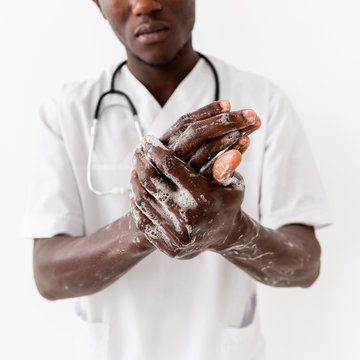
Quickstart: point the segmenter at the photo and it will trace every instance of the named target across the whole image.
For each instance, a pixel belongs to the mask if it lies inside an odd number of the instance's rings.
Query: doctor
[[[272,286],[310,286],[318,277],[320,265],[320,248],[313,228],[326,225],[328,221],[323,191],[303,131],[289,101],[268,80],[238,70],[220,60],[211,58],[220,78],[222,98],[229,99],[233,108],[255,108],[262,120],[262,127],[253,136],[252,143],[240,167],[243,178],[238,174],[223,179],[214,165],[216,182],[199,173],[214,155],[214,149],[225,149],[224,140],[229,133],[235,146],[242,153],[249,145],[248,134],[260,127],[260,120],[253,110],[229,112],[229,102],[223,101],[213,102],[214,80],[208,65],[193,49],[191,35],[195,19],[195,0],[93,0],[126,49],[128,62],[115,77],[116,87],[127,92],[137,106],[139,118],[147,134],[133,155],[137,141],[120,118],[112,128],[102,130],[111,146],[102,148],[97,158],[121,157],[121,164],[94,164],[94,176],[98,187],[107,187],[115,178],[126,186],[131,175],[131,201],[127,195],[104,197],[95,196],[86,185],[86,161],[90,138],[90,120],[98,98],[108,88],[114,68],[106,70],[95,80],[64,87],[60,95],[42,107],[39,127],[38,150],[28,211],[23,224],[23,235],[34,239],[34,275],[40,293],[50,300],[79,297],[76,308],[86,343],[79,352],[87,359],[139,359],[143,360],[182,359],[264,359],[264,345],[259,326],[256,299],[256,280]]]

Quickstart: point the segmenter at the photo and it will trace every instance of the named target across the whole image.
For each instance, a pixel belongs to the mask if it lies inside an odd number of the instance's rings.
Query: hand
[[[215,250],[225,242],[234,225],[234,221],[240,212],[244,194],[244,184],[242,179],[238,174],[232,178],[232,184],[225,187],[214,182],[200,174],[182,161],[156,138],[146,135],[142,144],[138,148],[135,154],[132,176],[133,213],[137,226],[154,246],[171,257],[186,258],[192,257],[205,250]]]
[[[159,139],[166,145],[173,150],[178,157],[183,160],[196,170],[210,178],[213,165],[216,157],[219,153],[228,149],[236,150],[238,151],[232,151],[226,156],[221,157],[227,162],[221,161],[219,163],[223,163],[225,168],[228,162],[233,165],[228,168],[232,173],[241,161],[241,154],[245,152],[251,142],[247,135],[256,130],[260,127],[261,121],[253,110],[244,110],[230,113],[230,103],[224,99],[210,104],[192,113],[183,116],[169,128],[169,130]],[[225,177],[231,174],[229,170],[221,173]],[[218,180],[215,173],[215,180]]]
[[[193,168],[200,171],[210,178],[212,178],[211,171],[213,167],[213,177],[217,182],[222,183],[230,176],[239,164],[241,160],[241,154],[245,152],[249,145],[250,141],[247,135],[254,131],[260,126],[261,122],[253,110],[245,110],[236,112],[228,113],[230,106],[229,102],[224,100],[212,103],[194,112],[181,117],[161,138],[162,142],[175,150],[178,156],[185,158]],[[134,204],[134,200],[132,200],[132,211],[135,216],[136,222],[139,229],[149,228],[151,222],[146,217]],[[218,157],[214,165],[215,159],[218,153],[230,148],[230,150]]]

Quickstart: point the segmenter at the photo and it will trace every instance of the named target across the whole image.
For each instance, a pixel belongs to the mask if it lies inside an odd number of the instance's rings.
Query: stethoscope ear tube
[[[215,84],[215,88],[214,101],[218,101],[219,100],[220,86],[219,77],[217,72],[213,64],[208,57],[199,52],[197,52],[198,55],[203,59],[204,59],[211,69],[214,77]]]
[[[125,97],[128,103],[130,108],[133,115],[133,116],[137,116],[137,111],[133,103],[127,94],[121,91],[115,90],[110,90],[102,94],[98,101],[94,114],[94,119],[95,119],[99,120],[99,115],[102,103],[104,98],[108,95],[117,95]]]

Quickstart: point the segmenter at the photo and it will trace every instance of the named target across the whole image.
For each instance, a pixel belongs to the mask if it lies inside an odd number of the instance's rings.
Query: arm
[[[243,212],[239,214],[241,227],[234,229],[234,233],[230,235],[231,242],[215,250],[217,252],[257,280],[268,285],[282,287],[289,287],[293,286],[308,287],[317,279],[320,269],[320,246],[315,236],[313,228],[302,224],[290,224],[275,230],[263,227]]]
[[[109,225],[88,236],[76,237],[61,235],[49,238],[36,239],[34,243],[34,276],[39,291],[46,299],[53,300],[81,296],[91,294],[103,289],[119,278],[155,249],[146,239],[142,233],[136,229],[131,215],[128,214]]]
[[[315,280],[319,272],[320,247],[311,228],[304,225],[289,225],[276,230],[267,229],[252,219],[241,210],[245,187],[242,178],[238,175],[227,179],[227,184],[220,185],[199,174],[175,156],[174,152],[164,146],[156,138],[147,138],[137,152],[135,158],[135,166],[132,179],[133,201],[133,212],[137,218],[141,218],[142,222],[137,221],[137,225],[154,245],[169,256],[186,259],[208,250],[217,252],[258,280],[270,285],[279,286],[310,286]],[[150,178],[155,181],[146,181]],[[163,194],[168,194],[164,199]],[[152,186],[156,183],[157,187]]]
[[[134,225],[133,214],[129,213],[124,217],[88,236],[76,237],[61,235],[50,238],[36,239],[34,245],[34,274],[36,283],[40,293],[46,298],[52,300],[86,295],[94,293],[103,289],[118,279],[145,257],[156,249]],[[209,127],[202,135],[197,133],[190,145],[180,135],[187,130],[195,135],[197,122],[208,121],[212,122],[221,119],[222,114],[230,110],[228,102],[220,101],[209,105],[183,117],[164,135],[163,141],[183,152],[181,156],[191,162],[200,169],[204,164],[211,163],[213,157],[220,151],[226,149],[233,144],[241,151],[245,151],[248,144],[244,146],[237,145],[240,135],[248,134],[255,129],[248,128],[245,132],[238,130],[245,128],[247,123],[240,112],[229,115],[231,119],[224,125],[213,125],[214,130],[209,131]],[[195,152],[192,156],[193,148],[205,147],[207,151]],[[217,138],[221,131],[225,134],[223,137]],[[233,133],[229,136],[231,129]]]

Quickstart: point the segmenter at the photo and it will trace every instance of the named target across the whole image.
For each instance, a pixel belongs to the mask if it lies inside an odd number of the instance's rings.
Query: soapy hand
[[[169,152],[175,157],[182,158],[194,169],[205,175],[210,179],[212,170],[213,179],[220,184],[226,185],[230,184],[239,190],[242,181],[239,177],[229,178],[241,161],[241,154],[249,147],[249,139],[247,135],[256,130],[260,125],[260,120],[252,110],[246,110],[229,113],[230,105],[227,101],[219,101],[211,104],[179,119],[161,138],[162,142],[175,152]],[[138,227],[157,248],[171,256],[186,258],[192,257],[211,247],[211,241],[206,242],[198,240],[194,246],[194,238],[185,240],[183,229],[189,229],[193,226],[178,215],[186,214],[186,209],[181,208],[180,198],[187,203],[188,196],[183,197],[185,193],[178,184],[178,189],[174,188],[173,199],[169,201],[162,196],[169,196],[171,188],[171,179],[166,180],[164,175],[156,180],[159,175],[159,169],[155,167],[153,162],[146,158],[146,141],[138,148],[136,154],[132,181],[134,192],[132,199],[132,211]],[[142,195],[147,199],[158,196],[159,203],[154,205],[158,209],[154,212],[144,210],[145,200],[140,200]],[[195,180],[193,191],[203,199],[205,195],[200,192]],[[176,241],[176,232],[180,229],[179,220],[183,228],[180,232],[183,239]],[[195,206],[194,215],[202,211],[202,207]],[[217,158],[218,153],[230,148],[232,148]],[[175,222],[177,227],[175,234],[171,229]],[[196,235],[199,239],[199,233],[201,226],[197,226]],[[172,223],[166,224],[166,218],[170,216]],[[178,205],[178,211],[174,213],[174,205]],[[212,233],[208,226],[204,226],[209,230],[207,236]],[[150,180],[152,190],[147,189]],[[220,229],[219,224],[215,223],[215,228]],[[193,241],[193,245],[182,246]],[[212,210],[216,211],[216,207],[211,204]],[[225,214],[227,220],[232,218]],[[208,213],[211,221],[212,214]],[[236,209],[240,210],[240,203]],[[154,137],[152,142],[157,141]],[[143,206],[142,211],[139,203]],[[225,232],[220,232],[224,236]],[[207,213],[206,208],[203,212]],[[175,181],[172,186],[176,185]]]
[[[146,136],[141,144],[136,150],[132,175],[133,215],[139,228],[153,245],[171,257],[186,258],[192,257],[205,250],[215,250],[224,244],[233,227],[239,225],[234,223],[241,209],[244,193],[244,183],[239,174],[231,178],[231,183],[227,186],[220,185],[202,175],[178,158],[173,151],[166,147],[157,139],[151,136]]]
[[[259,128],[262,123],[254,111],[249,109],[234,112],[230,112],[230,103],[224,99],[210,104],[192,113],[183,116],[169,128],[169,129],[160,139],[164,144],[174,151],[176,155],[187,163],[193,168],[208,177],[212,178],[212,166],[218,154],[229,149],[235,150],[224,154],[218,162],[218,165],[223,164],[224,166],[223,179],[229,176],[241,162],[241,154],[245,152],[251,142],[247,135],[248,135]],[[215,181],[218,181],[217,173],[213,173]]]

